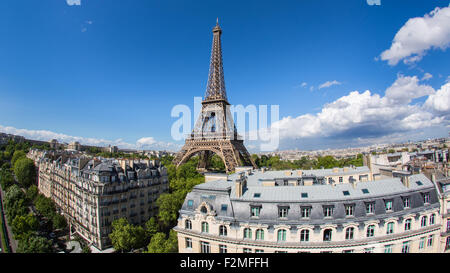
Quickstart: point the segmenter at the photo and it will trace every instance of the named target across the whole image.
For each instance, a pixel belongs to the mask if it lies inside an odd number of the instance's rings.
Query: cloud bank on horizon
[[[13,127],[0,125],[0,132],[23,136],[28,139],[44,141],[49,141],[52,139],[56,139],[60,142],[65,143],[69,143],[77,141],[84,145],[99,146],[106,146],[110,145],[125,149],[148,150],[161,150],[176,151],[181,148],[181,145],[169,142],[158,141],[152,137],[144,137],[137,140],[136,143],[130,143],[126,142],[121,139],[113,140],[100,139],[66,135],[67,134],[57,133],[46,130],[36,130],[20,129]]]

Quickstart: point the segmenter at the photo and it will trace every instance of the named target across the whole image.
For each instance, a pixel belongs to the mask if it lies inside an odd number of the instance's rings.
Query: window
[[[223,225],[222,224],[219,228],[219,235],[222,236],[227,236],[227,227]]]
[[[227,246],[225,245],[219,245],[219,253],[227,253]]]
[[[343,195],[345,196],[349,196],[350,195],[349,191],[343,191]]]
[[[410,201],[409,197],[404,197],[403,200],[403,207],[406,208],[410,208]]]
[[[190,229],[188,230],[192,229],[192,224],[190,220],[185,220],[185,229]]]
[[[384,253],[392,253],[393,245],[391,244],[389,245],[385,245],[384,248]]]
[[[190,238],[186,238],[185,240],[185,244],[186,246],[184,247],[188,248],[192,248],[192,239]]]
[[[206,222],[202,222],[201,227],[202,225],[202,232],[207,233],[209,233],[209,224]]]
[[[351,250],[343,250],[342,253],[352,253],[355,251]]]
[[[204,206],[202,206],[200,210],[202,214],[203,213],[206,214],[207,212],[207,208]]]
[[[301,197],[304,198],[308,198],[308,193],[301,193]]]
[[[288,207],[279,207],[278,212],[279,218],[286,218],[288,213]]]
[[[375,225],[371,225],[367,227],[366,237],[373,237],[374,235],[375,229]]]
[[[251,217],[259,217],[260,211],[260,207],[251,207]]]
[[[447,221],[447,225],[446,232],[450,231],[450,218],[448,218]]]
[[[332,237],[332,230],[330,229],[325,229],[323,235],[323,241],[331,241]]]
[[[346,216],[354,216],[354,205],[345,205],[345,210]]]
[[[324,217],[332,217],[333,211],[333,207],[329,206],[327,206],[323,208]]]
[[[385,203],[385,207],[387,212],[392,211],[393,207],[393,201],[389,200],[391,201],[386,201]]]
[[[426,227],[427,225],[427,216],[423,216],[421,219],[421,227]]]
[[[375,204],[373,203],[367,203],[366,206],[366,213],[369,214],[373,214],[374,212]]]
[[[286,230],[282,229],[280,229],[279,231],[278,229],[277,236],[277,241],[286,241]]]
[[[221,209],[221,211],[225,211],[226,213],[227,209],[227,206],[228,208],[227,204],[222,204]]]
[[[189,209],[192,209],[193,207],[193,200],[188,200],[188,201],[187,205]]]
[[[423,196],[423,201],[425,204],[430,203],[430,194],[428,193],[424,193]]]
[[[248,248],[243,248],[243,253],[252,253],[252,249]]]
[[[433,245],[433,241],[434,237],[433,235],[429,235],[428,239],[427,246],[430,247]]]
[[[392,234],[394,231],[394,222],[389,222],[387,225],[386,234]]]
[[[425,247],[425,243],[426,237],[421,237],[419,243],[419,249],[423,249]]]
[[[446,243],[445,250],[448,250],[450,247],[450,237],[447,237],[446,239]]]
[[[301,217],[304,218],[309,218],[310,216],[311,208],[309,207],[302,207],[301,210]]]
[[[257,229],[256,232],[256,240],[264,240],[264,230],[260,229]]]
[[[252,237],[252,230],[249,228],[245,228],[244,231],[244,239],[251,239]]]
[[[403,241],[402,247],[402,251],[400,252],[405,253],[409,253],[410,249],[410,241],[406,241],[404,243]]]
[[[259,193],[254,193],[254,196],[252,197],[256,198],[260,198],[261,194]]]
[[[303,229],[302,231],[301,229],[300,236],[300,241],[303,242],[308,242],[309,240],[309,230],[305,229]]]
[[[411,230],[411,221],[413,220],[409,219],[407,219],[406,218],[404,227],[405,231]]]
[[[264,253],[264,250],[260,249],[255,249],[255,253]]]
[[[371,248],[365,248],[363,252],[364,253],[373,253],[374,249],[373,247]]]
[[[352,227],[350,227],[346,229],[345,235],[345,239],[348,240],[352,240],[354,237],[354,228]]]
[[[207,242],[205,242],[201,241],[201,253],[210,253],[210,244]]]
[[[430,216],[429,223],[431,225],[435,224],[435,214],[431,214]]]
[[[339,177],[339,183],[343,183],[343,177]]]
[[[368,194],[369,193],[368,189],[364,188],[365,189],[362,189],[363,194]]]

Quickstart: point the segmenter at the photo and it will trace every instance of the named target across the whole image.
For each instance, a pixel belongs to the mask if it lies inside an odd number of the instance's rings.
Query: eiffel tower
[[[202,110],[191,134],[186,139],[185,144],[176,156],[173,162],[177,167],[184,163],[197,153],[199,156],[198,170],[205,171],[210,167],[210,162],[213,154],[218,155],[224,163],[225,167],[227,173],[234,172],[236,167],[241,166],[251,166],[257,168],[245,147],[241,138],[238,134],[230,111],[225,88],[224,76],[222,60],[221,39],[222,31],[218,24],[218,19],[216,25],[212,30],[213,34],[213,39],[208,81],[205,97],[202,103]]]

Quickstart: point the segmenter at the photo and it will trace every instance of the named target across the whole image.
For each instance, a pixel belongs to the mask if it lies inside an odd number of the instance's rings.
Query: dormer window
[[[207,214],[205,213],[207,213],[207,209],[206,206],[202,206],[200,209],[201,213]]]

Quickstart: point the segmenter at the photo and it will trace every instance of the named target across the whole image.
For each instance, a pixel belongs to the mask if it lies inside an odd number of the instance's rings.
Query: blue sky
[[[308,149],[343,147],[393,141],[399,141],[448,136],[450,108],[448,104],[450,65],[448,19],[449,1],[381,0],[381,5],[368,5],[366,0],[329,1],[321,0],[283,1],[192,1],[46,0],[11,0],[2,2],[0,10],[0,131],[46,140],[55,137],[63,141],[77,140],[89,144],[111,144],[132,148],[141,143],[147,148],[177,149],[183,141],[174,141],[169,132],[175,119],[170,116],[171,108],[178,103],[193,106],[193,96],[204,96],[207,80],[213,28],[217,17],[223,31],[222,44],[226,87],[229,101],[233,104],[280,105],[281,149]],[[363,98],[372,106],[375,113],[392,111],[392,118],[348,110],[353,109],[365,110],[367,106],[359,104]],[[399,32],[398,41],[407,52],[391,49],[394,39]],[[416,33],[415,40],[399,34],[402,29]],[[440,24],[445,28],[439,34],[426,30]],[[343,103],[352,106],[341,112]]]

